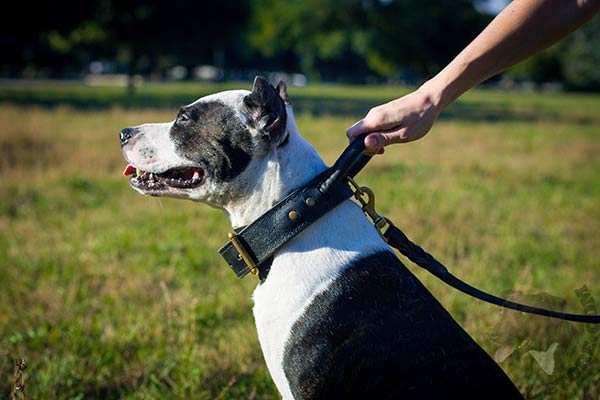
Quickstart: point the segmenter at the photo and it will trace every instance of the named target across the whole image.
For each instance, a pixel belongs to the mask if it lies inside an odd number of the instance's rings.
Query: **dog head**
[[[247,204],[251,197],[257,203],[266,203],[268,209],[286,188],[281,188],[282,161],[289,167],[300,154],[281,155],[291,136],[298,136],[291,114],[285,85],[281,82],[275,89],[263,77],[256,77],[251,91],[237,90],[227,91],[204,97],[180,109],[174,121],[166,123],[142,125],[123,129],[120,134],[122,152],[128,163],[123,175],[130,176],[130,186],[144,195],[183,198],[203,202],[230,212],[234,205],[245,203],[244,207],[260,208],[260,204]],[[288,176],[314,175],[314,168],[308,168],[304,165],[306,172],[296,174],[283,167]]]
[[[287,140],[286,89],[282,81],[275,89],[263,77],[256,77],[252,91],[227,91],[204,97],[191,104],[181,108],[175,120],[169,123],[147,124],[123,129],[120,133],[122,152],[129,164],[123,173],[127,176],[131,175],[130,185],[144,195],[174,197],[202,201],[221,208],[227,203],[251,189],[253,177],[249,171],[259,169],[261,162],[272,150]]]

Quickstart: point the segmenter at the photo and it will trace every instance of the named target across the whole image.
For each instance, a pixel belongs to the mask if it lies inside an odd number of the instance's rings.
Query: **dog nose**
[[[127,144],[129,140],[130,140],[134,137],[136,132],[134,128],[125,128],[120,131],[120,140],[121,146]]]

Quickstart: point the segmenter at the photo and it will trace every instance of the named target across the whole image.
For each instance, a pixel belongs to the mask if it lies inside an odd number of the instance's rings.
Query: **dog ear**
[[[280,98],[287,104],[291,104],[287,92],[287,87],[284,81],[280,80],[276,88]]]
[[[287,96],[285,85],[281,82],[276,89],[268,83],[268,81],[263,76],[257,76],[254,81],[252,92],[243,99],[244,103],[248,110],[252,121],[260,131],[262,131],[272,139],[276,140],[285,133],[287,116],[285,105],[285,99]]]

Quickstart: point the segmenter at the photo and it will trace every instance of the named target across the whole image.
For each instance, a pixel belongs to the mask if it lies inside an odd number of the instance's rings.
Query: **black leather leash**
[[[468,295],[486,302],[522,312],[571,321],[585,323],[600,323],[600,315],[573,314],[556,311],[525,305],[498,297],[471,286],[450,273],[441,263],[419,246],[410,241],[402,231],[393,225],[390,225],[383,235],[389,245],[397,249],[414,263],[420,267],[424,268],[439,279],[450,286]]]
[[[282,200],[251,224],[229,235],[230,240],[219,251],[240,279],[249,273],[258,274],[266,265],[278,249],[321,217],[345,200],[353,196],[362,206],[363,210],[370,218],[386,242],[420,267],[425,269],[448,285],[468,295],[486,302],[518,311],[554,318],[583,323],[600,323],[600,315],[572,314],[530,306],[503,299],[471,286],[450,273],[447,268],[419,246],[410,241],[406,235],[386,218],[375,212],[373,192],[368,188],[358,186],[352,178],[367,164],[371,157],[364,154],[364,137],[357,137],[343,152],[334,165]]]

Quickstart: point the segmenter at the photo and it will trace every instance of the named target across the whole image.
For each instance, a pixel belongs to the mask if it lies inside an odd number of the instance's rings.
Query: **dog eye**
[[[189,122],[190,118],[189,118],[188,114],[182,111],[183,112],[180,112],[177,118],[177,122],[183,122],[181,123]]]

